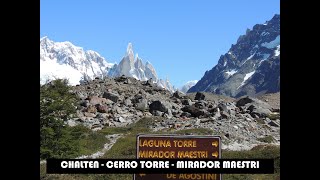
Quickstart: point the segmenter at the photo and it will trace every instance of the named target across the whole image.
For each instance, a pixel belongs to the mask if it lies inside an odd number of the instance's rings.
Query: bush
[[[77,111],[75,106],[77,98],[74,94],[70,93],[70,87],[67,80],[58,79],[44,85],[40,86],[40,159],[55,158],[74,158],[81,155],[88,155],[102,148],[108,141],[103,133],[93,132],[89,129],[83,126],[70,127],[64,123],[69,117]]]
[[[280,119],[280,113],[272,113],[267,116],[270,120],[272,120]]]

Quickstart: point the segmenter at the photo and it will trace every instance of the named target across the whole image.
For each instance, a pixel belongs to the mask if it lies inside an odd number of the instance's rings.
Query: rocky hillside
[[[179,92],[172,93],[154,84],[152,80],[144,81],[140,81],[130,77],[121,76],[116,78],[97,78],[91,81],[73,87],[71,92],[78,96],[79,100],[77,104],[77,114],[66,122],[71,126],[82,124],[94,130],[102,129],[105,127],[123,127],[138,121],[144,117],[158,117],[161,119],[149,125],[153,131],[168,129],[177,130],[195,128],[205,128],[212,129],[214,134],[222,136],[224,149],[231,149],[235,150],[248,149],[258,144],[272,143],[275,144],[280,144],[280,109],[276,107],[272,107],[265,99],[258,99],[246,96],[238,99],[220,95],[213,94],[208,92],[202,93],[192,93],[185,95]],[[273,101],[278,101],[274,98]]]
[[[196,85],[190,88],[188,92],[198,92],[202,91],[231,96],[232,97],[239,97],[243,95],[248,95],[253,96],[266,93],[272,93],[279,92],[280,88],[280,15],[276,15],[270,20],[263,24],[258,24],[254,26],[252,30],[248,29],[245,35],[240,36],[235,45],[232,45],[228,52],[220,57],[218,64],[208,71],[203,76]]]

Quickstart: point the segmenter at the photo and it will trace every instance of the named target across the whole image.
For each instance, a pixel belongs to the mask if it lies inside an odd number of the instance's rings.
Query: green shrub
[[[280,119],[280,113],[272,113],[267,116],[270,120],[272,120]]]
[[[271,136],[270,135],[262,138],[257,138],[258,141],[266,143],[270,143],[274,142],[275,139]]]
[[[70,86],[68,86],[68,81],[64,80],[58,79],[44,85],[40,86],[40,159],[55,158],[74,158],[81,155],[87,155],[95,152],[103,148],[104,144],[108,142],[103,133],[97,132],[93,132],[89,129],[83,126],[70,127],[63,122],[76,112],[76,108],[74,105],[77,98],[74,94],[70,93]]]

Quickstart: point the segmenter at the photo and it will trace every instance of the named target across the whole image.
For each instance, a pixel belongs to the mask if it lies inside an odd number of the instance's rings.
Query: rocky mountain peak
[[[237,41],[237,43],[232,45],[228,52],[220,57],[217,65],[210,70],[206,72],[202,79],[194,86],[190,88],[188,92],[204,91],[236,97],[244,95],[252,95],[252,96],[269,92],[270,93],[278,92],[279,90],[280,73],[279,69],[280,65],[280,15],[275,15],[272,19],[263,24],[257,24],[253,26],[252,30],[248,29],[245,34],[240,36]]]
[[[128,56],[131,63],[132,62],[133,64],[134,60],[134,56],[133,47],[132,43],[128,43],[127,49],[126,52],[126,56]]]

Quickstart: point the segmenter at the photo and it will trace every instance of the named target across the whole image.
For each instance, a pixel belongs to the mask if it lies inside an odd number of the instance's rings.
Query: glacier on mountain
[[[79,84],[80,78],[85,77],[91,79],[97,77],[101,77],[105,76],[108,71],[113,65],[113,63],[109,63],[102,57],[96,52],[91,50],[85,51],[80,47],[78,47],[67,41],[65,42],[54,42],[46,37],[40,38],[40,78],[45,80],[59,78],[68,78],[71,85]]]
[[[189,81],[183,85],[180,89],[181,92],[185,93],[193,86],[199,81],[197,80],[192,80],[190,81]]]

